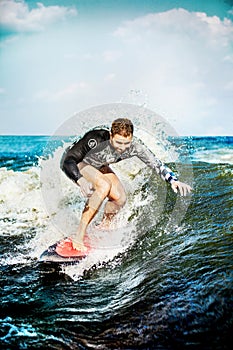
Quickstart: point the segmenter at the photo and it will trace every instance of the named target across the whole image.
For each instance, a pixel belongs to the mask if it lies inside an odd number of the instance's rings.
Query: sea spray
[[[26,348],[40,349],[59,348],[73,349],[77,348],[128,349],[179,349],[184,348],[216,350],[229,349],[233,325],[232,302],[232,244],[232,165],[227,162],[214,164],[195,159],[195,153],[205,149],[232,148],[233,137],[219,138],[191,138],[174,138],[173,145],[181,152],[188,147],[193,164],[194,181],[194,192],[182,222],[176,228],[167,226],[178,197],[172,193],[170,187],[145,168],[125,175],[125,166],[118,171],[129,190],[128,204],[119,214],[120,224],[127,218],[129,231],[119,228],[119,237],[113,233],[113,239],[124,237],[118,247],[118,241],[113,241],[115,248],[103,258],[98,257],[102,248],[96,251],[99,265],[92,265],[93,261],[86,261],[79,267],[64,267],[64,273],[58,268],[49,268],[37,262],[41,251],[63,235],[53,224],[40,193],[41,185],[37,175],[40,171],[33,157],[24,168],[23,153],[13,163],[9,163],[9,154],[1,153],[2,162],[8,166],[1,170],[1,230],[0,234],[1,266],[1,345],[3,349]],[[61,173],[65,182],[63,191],[66,201],[61,203],[64,207],[69,206],[77,217],[82,209],[81,197],[75,185]],[[159,217],[156,217],[161,194],[165,198]],[[37,137],[24,138],[24,145],[38,141]],[[179,173],[182,178],[187,164],[182,160]],[[48,137],[40,137],[40,149],[46,145]],[[10,151],[12,143],[6,144],[6,138],[2,137],[6,150]],[[90,226],[90,233],[97,239],[98,233]],[[23,218],[25,227],[19,227]]]

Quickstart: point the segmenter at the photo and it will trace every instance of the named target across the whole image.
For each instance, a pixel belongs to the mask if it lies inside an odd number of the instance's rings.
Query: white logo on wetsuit
[[[97,141],[94,139],[90,139],[88,142],[88,146],[92,149],[94,149],[97,145]]]

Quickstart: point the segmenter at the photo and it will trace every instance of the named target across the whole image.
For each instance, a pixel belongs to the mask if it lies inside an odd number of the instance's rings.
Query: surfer
[[[108,199],[105,205],[102,225],[108,226],[113,218],[124,205],[127,199],[125,190],[121,182],[109,165],[120,161],[126,159],[136,156],[142,161],[156,172],[162,179],[170,184],[173,191],[184,196],[192,190],[190,186],[184,183],[180,182],[173,172],[165,165],[142,143],[132,138],[134,129],[132,122],[128,119],[124,118],[120,118],[113,121],[110,131],[104,128],[98,129],[94,129],[88,132],[78,141],[65,151],[61,161],[61,168],[69,178],[79,186],[83,196],[88,198],[84,208],[78,228],[76,238],[73,242],[73,248],[83,252],[87,250],[83,240],[88,226],[98,211],[105,199]]]

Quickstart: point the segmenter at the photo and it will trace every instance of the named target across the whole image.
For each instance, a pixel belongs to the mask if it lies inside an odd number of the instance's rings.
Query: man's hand
[[[84,198],[85,197],[90,197],[93,193],[94,189],[92,183],[87,181],[84,177],[81,177],[77,182],[77,183],[80,187],[80,190]]]
[[[192,189],[191,186],[188,185],[179,181],[175,181],[171,184],[172,190],[176,193],[178,193],[178,189],[179,191],[181,196],[185,196],[189,193],[190,193]]]

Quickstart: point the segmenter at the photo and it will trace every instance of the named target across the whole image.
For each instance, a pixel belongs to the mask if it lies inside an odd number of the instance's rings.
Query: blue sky
[[[221,0],[190,1],[124,0],[68,0],[32,1],[0,0],[0,92],[1,134],[52,134],[66,120],[77,112],[99,105],[118,102],[144,105],[166,119],[180,135],[232,135],[233,125],[233,1]]]

